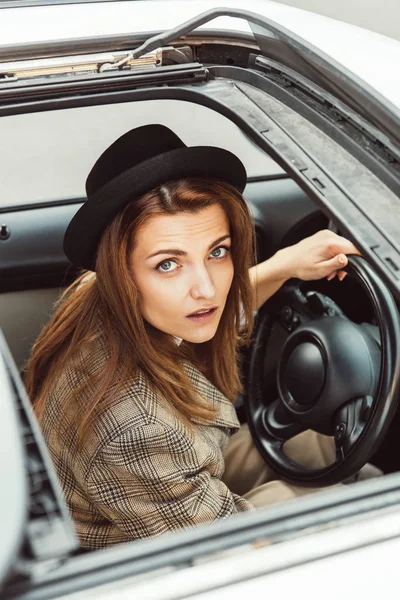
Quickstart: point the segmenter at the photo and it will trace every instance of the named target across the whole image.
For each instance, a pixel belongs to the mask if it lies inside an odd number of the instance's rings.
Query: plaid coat
[[[224,470],[223,452],[231,433],[240,428],[234,407],[193,365],[187,365],[187,371],[191,381],[202,396],[217,408],[215,419],[210,424],[194,419],[193,429],[188,428],[166,401],[159,397],[140,374],[135,380],[127,383],[122,391],[116,395],[111,408],[107,409],[97,420],[82,450],[78,451],[76,445],[76,430],[72,417],[79,408],[71,400],[71,392],[81,381],[89,359],[91,369],[100,369],[106,359],[106,349],[99,344],[87,357],[65,369],[48,401],[41,423],[42,430],[58,475],[59,480],[83,548],[98,548],[160,534],[232,515],[243,511],[252,510],[253,506],[243,498],[232,493],[221,480]],[[66,409],[65,418],[60,422],[61,411]]]

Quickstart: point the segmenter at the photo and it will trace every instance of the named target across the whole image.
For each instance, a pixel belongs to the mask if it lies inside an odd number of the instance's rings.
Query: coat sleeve
[[[213,475],[207,455],[197,451],[192,440],[185,434],[163,423],[154,423],[130,429],[107,444],[98,455],[92,466],[87,482],[89,494],[97,509],[110,521],[132,539],[148,537],[226,517],[255,508],[246,500],[231,492],[221,480]]]

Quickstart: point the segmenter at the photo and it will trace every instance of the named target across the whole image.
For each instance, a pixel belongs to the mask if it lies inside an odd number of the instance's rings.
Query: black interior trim
[[[60,40],[45,41],[38,43],[27,43],[16,45],[0,45],[0,61],[9,61],[24,60],[32,58],[44,58],[92,53],[113,52],[124,50],[129,50],[140,45],[147,39],[159,33],[159,31],[150,31],[137,34],[121,34],[97,36],[96,38],[79,38]],[[254,36],[248,33],[231,30],[203,29],[201,31],[188,34],[184,41],[196,46],[202,44],[205,40],[207,44],[222,43],[229,41],[234,41],[236,45],[258,51],[258,46],[254,40]],[[169,45],[173,46],[181,46],[184,40],[178,40]]]
[[[291,108],[301,115],[335,141],[361,162],[396,194],[400,196],[400,147],[396,148],[387,137],[373,127],[343,103],[339,101],[313,83],[302,78],[294,79],[294,73],[287,74],[284,66],[274,62],[274,68],[263,73],[263,78],[259,80],[258,88],[262,90]],[[254,85],[254,75],[251,71],[238,67],[220,66],[210,68],[210,72],[218,76]]]

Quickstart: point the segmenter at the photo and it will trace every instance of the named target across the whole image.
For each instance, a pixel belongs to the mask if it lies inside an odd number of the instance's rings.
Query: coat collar
[[[215,407],[215,415],[210,421],[200,417],[192,417],[192,422],[201,425],[218,426],[236,430],[240,428],[240,423],[237,417],[236,411],[232,402],[223,395],[203,374],[193,363],[185,362],[184,368],[188,377],[194,388],[202,398]],[[107,345],[104,339],[98,340],[99,345],[98,350],[102,361],[107,357]],[[143,388],[148,388],[148,384],[142,373],[135,377],[136,382],[140,381]],[[90,360],[94,360],[98,354],[92,351],[90,354]],[[129,381],[129,387],[133,384]]]

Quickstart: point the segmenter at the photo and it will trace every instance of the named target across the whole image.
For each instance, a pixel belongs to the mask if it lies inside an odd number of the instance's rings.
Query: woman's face
[[[133,274],[141,297],[141,308],[144,319],[156,328],[171,335],[193,343],[201,343],[211,339],[215,334],[222,314],[233,277],[234,270],[230,250],[231,242],[228,218],[220,205],[216,204],[195,213],[180,213],[176,215],[159,215],[150,217],[137,232],[132,259]]]

